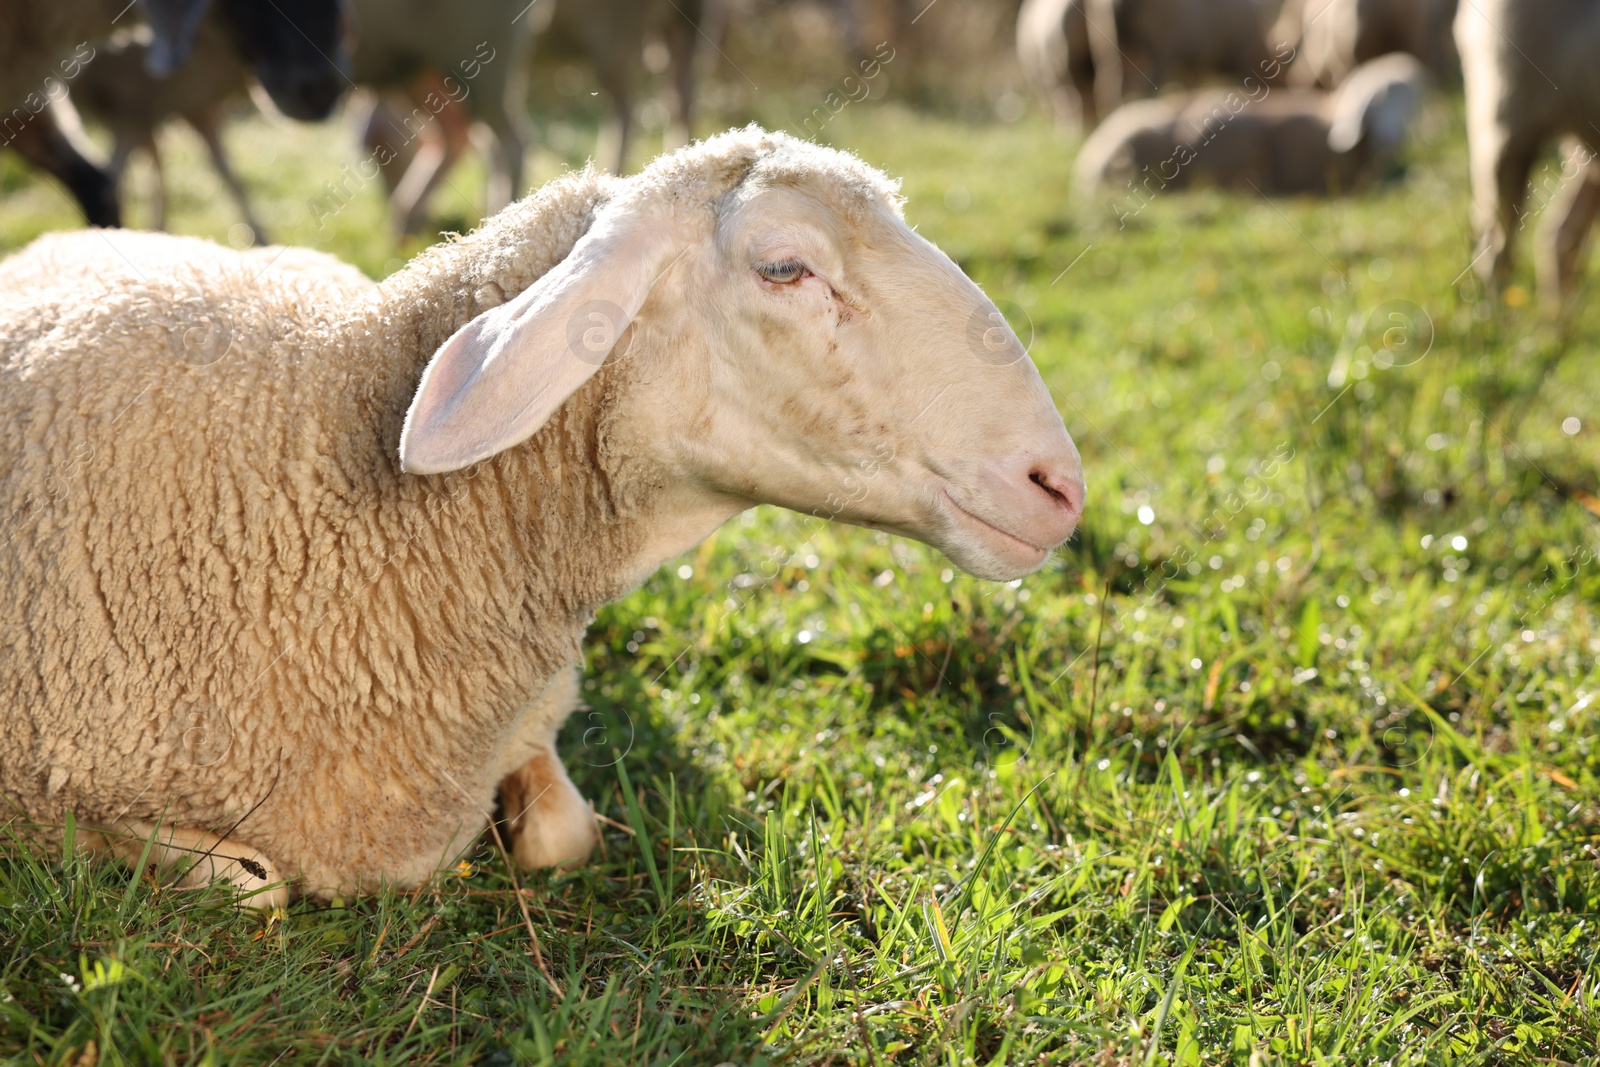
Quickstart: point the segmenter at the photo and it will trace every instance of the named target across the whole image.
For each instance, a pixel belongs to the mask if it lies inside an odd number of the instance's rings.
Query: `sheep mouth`
[[[954,513],[966,520],[968,525],[982,530],[987,538],[991,540],[998,539],[1014,552],[1020,550],[1040,560],[1049,555],[1049,550],[1024,539],[984,519],[965,508],[951,495],[947,488],[941,487],[941,494],[944,501]]]

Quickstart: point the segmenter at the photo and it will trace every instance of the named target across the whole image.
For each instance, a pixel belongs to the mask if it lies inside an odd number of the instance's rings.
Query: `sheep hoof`
[[[238,890],[240,905],[268,910],[288,905],[289,888],[274,862],[259,851],[239,841],[194,829],[125,821],[107,827],[91,826],[92,837],[87,840],[91,850],[109,852],[129,864],[138,863],[150,838],[155,837],[148,860],[162,871],[189,864],[177,880],[178,885],[193,887],[219,881]]]
[[[587,858],[597,840],[593,811],[571,782],[554,751],[547,750],[535,756],[501,782],[501,797],[510,832],[512,852],[519,865],[531,868],[580,866]]]
[[[239,891],[239,905],[266,910],[287,906],[289,899],[288,887],[270,859],[258,851],[231,839],[218,841],[210,856],[200,859],[181,876],[180,885],[195,886],[217,881],[227,884]]]

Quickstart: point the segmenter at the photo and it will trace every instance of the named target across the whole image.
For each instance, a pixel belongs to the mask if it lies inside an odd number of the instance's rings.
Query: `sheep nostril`
[[[1074,493],[1071,481],[1067,479],[1053,478],[1045,470],[1035,469],[1029,473],[1029,479],[1049,496],[1055,503],[1071,512],[1079,512],[1081,505],[1081,493]]]

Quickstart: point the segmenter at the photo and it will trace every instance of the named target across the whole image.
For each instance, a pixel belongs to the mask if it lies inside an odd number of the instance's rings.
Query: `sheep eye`
[[[761,264],[756,267],[757,273],[765,280],[773,284],[786,285],[797,283],[812,273],[798,260],[791,259],[775,263]]]

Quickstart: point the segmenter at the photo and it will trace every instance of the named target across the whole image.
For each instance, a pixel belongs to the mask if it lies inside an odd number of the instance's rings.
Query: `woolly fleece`
[[[396,456],[402,421],[426,361],[459,326],[524,290],[568,253],[605,201],[620,194],[713,224],[718,198],[757,170],[765,181],[805,180],[839,206],[899,202],[893,183],[852,157],[750,127],[666,156],[630,180],[577,172],[508,207],[470,236],[435,247],[377,287],[333,259],[303,250],[232,251],[192,238],[93,230],[42,238],[0,266],[0,581],[0,792],[45,837],[57,835],[69,811],[87,826],[166,825],[230,832],[319,896],[416,883],[469,844],[488,822],[502,778],[549,751],[574,702],[581,639],[594,611],[643,578],[658,492],[644,450],[624,447],[615,404],[643,359],[605,365],[532,439],[466,471],[426,478],[401,474]]]

